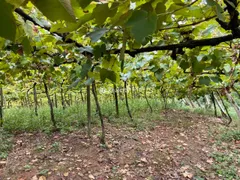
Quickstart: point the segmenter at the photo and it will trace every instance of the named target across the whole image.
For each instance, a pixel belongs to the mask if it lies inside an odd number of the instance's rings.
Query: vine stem
[[[127,32],[124,28],[123,31],[123,38],[122,47],[120,51],[120,54],[119,58],[121,63],[121,72],[123,72],[124,68],[125,59],[125,55],[127,40]],[[127,80],[124,80],[124,91],[126,106],[130,119],[133,120],[131,112],[129,106],[128,100],[127,85]]]

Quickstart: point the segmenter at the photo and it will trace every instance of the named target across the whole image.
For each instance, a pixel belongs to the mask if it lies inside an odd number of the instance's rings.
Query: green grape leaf
[[[200,73],[204,70],[205,66],[205,65],[201,60],[200,62],[196,59],[198,58],[194,58],[192,61],[192,68],[194,73]]]
[[[32,47],[29,39],[27,38],[29,37],[25,37],[22,42],[24,52],[28,55],[31,54],[32,50]]]
[[[206,0],[206,1],[209,6],[213,6],[217,4],[216,3],[214,0]]]
[[[100,78],[103,83],[104,83],[106,79],[108,79],[112,81],[112,82],[116,82],[116,75],[114,71],[106,70],[108,69],[101,68],[100,71]]]
[[[157,14],[161,14],[166,12],[166,8],[165,3],[161,2],[159,2],[156,7],[155,10]]]
[[[58,57],[60,56],[55,56],[54,59],[54,64],[56,65],[60,65],[64,62],[64,58]]]
[[[158,69],[155,73],[155,77],[160,81],[162,79],[164,71],[164,69]]]
[[[32,2],[46,17],[52,21],[62,20],[69,21],[75,21],[75,17],[74,12],[71,5],[71,1],[69,0],[32,0]]]
[[[213,82],[218,83],[222,82],[221,78],[220,77],[216,75],[217,76],[210,77],[210,78]]]
[[[91,85],[93,83],[94,79],[92,78],[88,78],[87,81],[86,80],[84,84],[87,86]]]
[[[190,63],[188,61],[184,60],[183,59],[180,63],[180,66],[184,71],[190,67]]]
[[[6,3],[6,1],[4,0],[0,0],[0,22],[2,26],[0,29],[0,36],[6,39],[8,39],[14,41],[16,36],[16,22],[12,12],[14,7],[10,4]]]
[[[214,55],[209,56],[211,57],[212,61],[211,60],[211,65],[216,68],[221,66],[221,62],[219,58]]]
[[[91,32],[86,36],[89,36],[90,37],[92,42],[97,42],[108,30],[105,28],[97,28],[95,31]]]
[[[77,1],[83,9],[87,7],[92,1],[93,0],[77,0]]]
[[[72,88],[77,86],[81,81],[81,78],[77,78],[68,88],[68,89],[72,89]]]
[[[7,71],[10,67],[8,66],[10,65],[5,62],[0,62],[0,70],[3,71]]]
[[[222,14],[224,11],[222,7],[217,3],[216,5],[216,9],[217,17],[221,20],[222,20],[223,22],[224,18]]]
[[[106,51],[106,45],[104,44],[98,44],[100,45],[96,45],[94,48],[93,53],[96,60],[101,57],[102,57],[102,56]]]
[[[81,18],[76,21],[78,22],[65,22],[65,27],[63,22],[61,22],[54,24],[51,26],[51,30],[50,31],[52,32],[65,33],[74,31],[78,29],[84,24],[92,19],[92,15],[89,13],[85,14],[81,17]]]
[[[233,8],[237,8],[236,7],[233,2],[229,1],[231,0],[226,0],[226,2],[230,4]]]
[[[86,60],[88,61],[84,64],[83,63],[81,74],[80,75],[83,80],[87,75],[92,65],[92,62],[90,60]]]
[[[179,6],[183,6],[187,5],[183,3],[182,0],[172,0],[175,2],[173,3]]]
[[[215,1],[213,0],[206,0],[207,4],[210,6],[215,6],[215,10],[217,15],[220,20],[224,20],[222,13],[223,11],[222,7]]]
[[[27,3],[29,1],[27,0],[6,0],[6,2],[15,6],[16,8]]]
[[[94,18],[95,16],[95,21],[98,25],[102,25],[109,16],[109,11],[110,11],[107,3],[103,4],[98,4],[94,10],[93,13]]]
[[[153,34],[155,31],[157,27],[157,15],[155,14],[149,13],[143,10],[135,10],[132,15],[126,23],[125,25],[130,28],[134,38],[135,38],[137,42],[142,43],[143,39],[148,36]]]
[[[199,83],[202,85],[208,85],[206,86],[210,85],[210,83],[211,81],[209,77],[205,76],[201,76],[199,79]]]

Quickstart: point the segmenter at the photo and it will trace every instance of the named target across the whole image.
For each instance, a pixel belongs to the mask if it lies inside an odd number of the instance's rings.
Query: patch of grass
[[[30,171],[32,168],[32,166],[28,164],[27,163],[24,167],[25,172],[26,171]]]
[[[41,170],[38,174],[40,176],[47,176],[47,175],[49,171],[49,169],[45,169]]]
[[[51,150],[49,151],[53,152],[57,152],[60,151],[61,143],[59,142],[54,142],[51,146]]]
[[[52,128],[52,124],[50,120],[49,106],[44,106],[39,108],[38,114],[40,115],[36,116],[35,117],[34,110],[26,107],[18,108],[5,109],[3,128],[8,131],[13,133],[18,132],[27,132],[42,131],[47,133],[51,133]],[[74,105],[70,107],[67,107],[64,111],[61,107],[57,108],[54,108],[54,112],[56,121],[57,121],[57,125],[61,130],[66,131],[71,131],[76,129],[77,128],[85,126],[86,122],[86,110],[85,106],[81,105]]]
[[[238,171],[239,167],[239,152],[236,153],[232,152],[215,152],[211,154],[211,156],[214,160],[215,161],[213,165],[212,166],[213,169],[219,177],[223,177],[224,179],[228,179],[232,180],[233,179],[240,179],[240,178],[237,171]]]
[[[216,174],[223,179],[230,179],[228,180],[236,179],[240,179],[239,172],[238,172],[240,168],[240,152],[235,143],[231,142],[236,140],[236,141],[240,140],[240,130],[236,129],[232,127],[225,127],[221,126],[221,127],[217,129],[218,133],[214,133],[215,135],[216,143],[215,141],[215,146],[218,146],[217,151],[212,153],[211,156],[214,160],[212,167]]]
[[[39,145],[35,147],[37,148],[34,149],[34,151],[39,152],[45,151],[43,150],[45,149],[43,145]]]
[[[125,126],[123,125],[129,126],[135,129],[140,131],[143,130],[149,129],[153,129],[156,124],[157,121],[162,121],[163,119],[161,115],[160,114],[160,110],[156,110],[152,113],[151,114],[148,110],[142,111],[144,110],[136,112],[133,116],[133,121],[131,120],[127,114],[125,116],[121,116],[118,118],[113,118],[111,119],[111,123],[118,126]]]
[[[6,159],[8,155],[8,153],[12,148],[12,135],[5,131],[1,128],[0,129],[0,160],[2,159]]]
[[[240,140],[240,130],[228,130],[222,134],[220,139],[225,142],[238,141]]]
[[[103,115],[107,117],[110,121],[118,124],[122,124],[129,125],[136,128],[136,129],[141,130],[149,126],[150,128],[154,126],[154,121],[163,120],[165,118],[160,116],[160,113],[163,108],[162,100],[157,98],[149,98],[149,101],[153,109],[153,113],[151,113],[147,103],[145,99],[141,98],[129,99],[129,104],[131,112],[133,116],[134,121],[131,121],[128,116],[128,113],[126,108],[125,101],[119,99],[119,118],[116,118],[115,107],[114,101],[111,99],[107,99],[100,96],[100,106],[101,106]],[[52,131],[52,124],[50,118],[49,108],[47,105],[39,107],[38,116],[35,116],[33,108],[23,107],[16,107],[5,110],[4,117],[4,121],[3,128],[8,131],[13,133],[18,132],[26,132],[41,131],[51,135]],[[86,102],[81,102],[78,104],[74,104],[64,110],[60,107],[54,109],[55,118],[57,123],[57,127],[59,128],[62,133],[75,131],[76,130],[87,125],[87,119]],[[209,109],[197,108],[193,109],[176,100],[174,101],[168,100],[167,107],[171,109],[178,109],[182,110],[189,111],[201,114],[213,115],[213,110]],[[92,101],[92,125],[99,125],[100,123],[98,115],[96,111],[95,101]]]
[[[198,176],[197,176],[193,178],[195,179],[193,180],[204,180],[206,179]]]
[[[228,154],[220,152],[216,152],[211,155],[211,156],[216,162],[221,163],[226,163],[226,165],[233,163],[233,157],[228,155]]]

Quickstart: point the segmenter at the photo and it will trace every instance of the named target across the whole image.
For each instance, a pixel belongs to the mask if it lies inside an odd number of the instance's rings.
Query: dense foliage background
[[[9,133],[45,131],[47,133],[59,131],[63,132],[70,131],[86,126],[88,137],[92,138],[92,127],[100,118],[101,132],[98,136],[102,145],[107,147],[106,140],[105,123],[114,122],[125,124],[129,123],[139,129],[144,129],[146,121],[158,119],[160,110],[169,108],[182,109],[189,109],[222,118],[221,123],[225,125],[236,124],[240,127],[240,86],[239,82],[240,78],[240,25],[239,14],[240,8],[238,0],[69,0],[0,0],[0,124],[1,128],[0,135],[0,158],[7,158],[7,152],[10,148]],[[214,167],[219,175],[229,179],[239,178],[235,166],[225,171],[226,165]],[[230,131],[222,138],[227,141],[239,140],[239,131]],[[227,156],[220,154],[213,154],[212,158],[222,163]],[[51,148],[59,149],[59,144],[53,144]],[[237,162],[227,158],[228,162],[237,164]],[[238,158],[237,153],[232,153],[234,157]],[[191,175],[185,173],[184,177],[187,178]],[[143,164],[148,162],[144,158]],[[1,173],[1,160],[0,162],[0,177]]]

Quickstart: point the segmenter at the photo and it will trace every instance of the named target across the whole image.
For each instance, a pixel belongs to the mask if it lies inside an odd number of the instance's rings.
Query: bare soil
[[[97,127],[93,128],[93,135],[92,140],[88,140],[86,129],[82,129],[68,134],[54,133],[49,136],[43,133],[30,134],[30,133],[19,134],[14,137],[14,146],[5,163],[0,168],[0,180],[6,180],[10,179],[15,180],[77,180],[94,179],[99,180],[112,179],[116,180],[121,179],[129,180],[134,179],[138,180],[147,179],[157,180],[164,179],[168,180],[175,179],[196,179],[201,177],[203,179],[220,179],[213,173],[211,164],[214,162],[209,155],[216,148],[214,143],[215,141],[214,137],[220,124],[220,120],[216,118],[208,117],[183,111],[169,110],[161,114],[164,120],[155,122],[157,126],[140,131],[131,127],[114,125],[106,122],[106,134],[107,146],[100,145],[98,136],[101,129]]]

